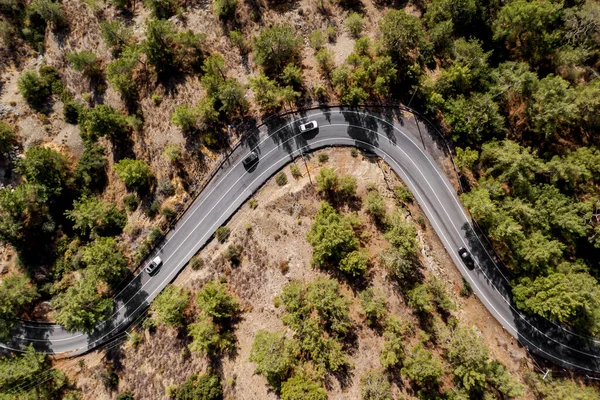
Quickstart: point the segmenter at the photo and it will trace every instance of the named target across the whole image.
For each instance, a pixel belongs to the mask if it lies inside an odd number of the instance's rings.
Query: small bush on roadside
[[[296,164],[291,164],[290,167],[290,171],[293,177],[296,179],[300,178],[302,175],[299,168]]]
[[[329,159],[329,155],[326,153],[322,153],[318,155],[318,160],[320,163],[324,163],[328,161]]]
[[[223,243],[227,241],[230,235],[230,229],[226,226],[220,226],[215,232],[215,236],[220,243]]]
[[[287,177],[284,171],[282,171],[277,174],[275,179],[277,184],[280,186],[282,186],[286,185],[288,181],[287,178]]]

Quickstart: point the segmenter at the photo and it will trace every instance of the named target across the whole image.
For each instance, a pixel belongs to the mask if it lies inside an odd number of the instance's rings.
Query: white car
[[[310,131],[316,129],[318,126],[317,122],[313,120],[299,126],[299,128],[302,133]]]
[[[156,256],[145,269],[146,273],[148,273],[150,276],[161,264],[162,266],[162,258],[161,260],[160,256]]]

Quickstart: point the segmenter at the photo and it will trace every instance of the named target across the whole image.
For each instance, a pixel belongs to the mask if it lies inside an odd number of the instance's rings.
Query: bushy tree
[[[391,386],[389,380],[382,371],[376,370],[370,370],[361,376],[360,380],[361,400],[392,400]]]
[[[413,257],[406,254],[406,253],[395,248],[391,248],[382,252],[380,256],[380,261],[387,270],[390,275],[396,279],[396,281],[403,285],[411,284],[416,278],[418,264],[415,261]]]
[[[118,284],[127,272],[128,261],[125,257],[121,248],[114,238],[99,238],[84,248],[82,255],[82,260],[86,266],[84,277],[92,281],[101,281],[111,286]]]
[[[537,89],[533,94],[533,101],[530,107],[529,112],[530,118],[532,122],[532,130],[540,135],[543,139],[549,139],[560,133],[560,129],[565,129],[578,118],[578,110],[576,100],[576,92],[567,81],[562,78],[557,76],[549,75],[539,81]]]
[[[32,146],[26,151],[24,156],[17,164],[16,171],[22,175],[26,180],[28,184],[41,186],[51,202],[56,200],[67,187],[71,177],[70,164],[67,158],[60,153],[47,147],[39,146]]]
[[[97,58],[96,54],[91,51],[87,50],[83,50],[79,52],[73,52],[67,53],[66,58],[75,70],[81,72],[86,76],[90,78],[96,78],[101,74],[101,70],[99,61]]]
[[[374,326],[380,324],[387,315],[387,307],[385,299],[380,292],[370,287],[359,293],[359,298],[362,309],[366,317],[368,325]]]
[[[18,318],[27,308],[30,304],[38,295],[36,288],[29,281],[25,275],[14,275],[3,279],[0,285],[0,337],[3,341],[9,339],[12,330],[18,322]]]
[[[384,236],[400,254],[403,259],[414,259],[416,256],[417,246],[415,225],[405,220],[405,215],[401,212],[397,210],[390,218],[388,222],[388,229]]]
[[[16,144],[16,140],[13,129],[10,125],[0,120],[0,155],[5,156],[8,151],[12,149],[12,147]]]
[[[137,46],[129,46],[124,48],[119,58],[116,60],[108,64],[106,71],[107,80],[122,97],[127,101],[131,101],[135,99],[137,95],[136,66],[139,64],[140,50]]]
[[[461,95],[446,102],[446,110],[444,117],[452,129],[453,139],[458,142],[469,144],[476,144],[501,136],[504,131],[504,119],[500,113],[498,106],[488,94],[482,94],[476,93],[467,98]]]
[[[598,308],[599,290],[597,281],[587,273],[574,273],[568,274],[554,273],[548,276],[540,276],[533,280],[529,278],[524,278],[513,288],[514,300],[519,308],[559,322],[572,322],[584,315],[594,316],[591,311]],[[588,330],[600,332],[600,320],[588,321]]]
[[[127,187],[137,190],[140,190],[148,187],[154,176],[148,164],[142,160],[135,160],[126,158],[119,161],[114,167],[117,174]]]
[[[407,376],[418,385],[424,387],[432,387],[437,386],[439,378],[443,375],[443,369],[441,364],[429,350],[425,349],[421,343],[419,343],[411,348],[407,353],[403,363],[402,374]]]
[[[240,307],[238,303],[232,296],[228,294],[225,285],[216,281],[211,281],[204,286],[202,290],[197,293],[197,305],[202,311],[213,318],[216,322],[220,322],[229,320],[238,314],[240,310]]]
[[[173,67],[176,67],[175,46],[175,39],[176,33],[173,24],[169,21],[164,20],[150,19],[146,25],[146,38],[142,45],[143,51],[146,55],[149,64],[152,65],[160,76],[172,71]]]
[[[197,127],[197,122],[198,116],[196,110],[192,108],[185,104],[176,107],[171,115],[171,121],[174,125],[178,126],[181,130],[187,133],[194,131]]]
[[[124,210],[117,209],[115,205],[105,201],[100,200],[94,197],[87,197],[75,201],[73,205],[73,209],[65,212],[66,216],[74,223],[73,227],[83,235],[89,235],[93,234],[103,236],[113,236],[121,233],[127,222],[127,216]]]
[[[234,15],[237,7],[237,0],[213,0],[213,12],[217,17],[222,19],[226,19]]]
[[[49,360],[47,356],[41,353],[36,352],[31,344],[25,348],[23,353],[6,356],[0,359],[0,394],[6,398],[14,398],[13,393],[18,392],[18,398],[29,399],[43,399],[58,398],[62,397],[61,392],[66,383],[66,377],[58,370],[49,370],[50,366]],[[41,375],[45,378],[44,382],[40,382],[39,378]]]
[[[86,332],[91,331],[99,321],[107,320],[113,309],[113,301],[109,298],[103,298],[98,292],[97,281],[92,279],[83,279],[76,283],[66,291],[55,296],[52,302],[53,307],[57,310],[56,315],[56,321],[69,331],[73,332],[80,330]]]
[[[260,330],[256,333],[250,354],[249,361],[256,363],[255,373],[263,375],[266,379],[271,389],[277,392],[281,389],[281,385],[289,376],[294,366],[298,362],[297,358],[299,350],[298,344],[296,340],[285,337],[285,332],[271,332]]]
[[[385,322],[384,327],[383,336],[385,340],[380,357],[380,362],[384,368],[394,368],[400,366],[404,357],[404,342],[405,328],[401,321],[396,316],[389,316]]]
[[[84,137],[93,141],[100,137],[107,136],[114,142],[117,142],[128,135],[130,131],[130,127],[127,120],[126,116],[121,113],[111,106],[101,104],[85,111],[81,125],[82,132]]]
[[[354,277],[362,276],[367,272],[369,260],[368,251],[364,250],[356,250],[352,251],[347,254],[340,260],[339,264],[339,268],[341,271]]]
[[[344,24],[350,35],[356,39],[360,37],[364,26],[364,18],[359,13],[355,12],[350,12],[344,20]]]
[[[515,54],[535,64],[539,62],[552,51],[558,40],[560,33],[556,27],[561,14],[563,4],[545,0],[537,2],[530,2],[526,0],[517,0],[506,4],[499,10],[493,24],[494,38],[505,42]]]
[[[55,224],[46,204],[46,198],[45,189],[41,186],[29,184],[21,184],[14,190],[4,190],[0,191],[0,240],[5,243],[9,243],[21,251],[27,246],[31,247],[31,240],[37,238],[41,239],[45,235],[51,235],[55,229]]]
[[[263,29],[258,35],[253,38],[253,46],[256,63],[262,67],[267,74],[276,74],[281,72],[285,66],[297,57],[300,41],[292,25],[288,24],[276,24],[268,28]]]
[[[192,351],[211,356],[221,353],[229,352],[235,348],[235,337],[230,331],[223,332],[222,328],[213,321],[212,317],[204,313],[201,313],[197,322],[193,323],[188,326],[189,334],[192,338],[192,341],[188,347]]]
[[[49,25],[55,28],[59,28],[65,25],[67,21],[63,8],[61,3],[55,2],[51,0],[33,0],[30,5],[30,10],[38,15]]]
[[[112,21],[104,21],[100,22],[101,34],[105,44],[115,52],[119,53],[125,46],[129,44],[131,37],[133,33],[131,28],[126,27],[118,18]]]
[[[282,384],[281,395],[282,400],[327,400],[327,393],[320,384],[312,380],[305,375],[301,374],[292,377]]]
[[[189,304],[189,293],[184,289],[178,286],[169,285],[152,301],[151,308],[152,316],[158,324],[169,326],[180,327],[184,324],[184,313]]]
[[[321,202],[315,221],[307,234],[307,240],[313,247],[313,251],[312,262],[317,266],[322,266],[328,263],[335,263],[339,262],[343,259],[351,252],[358,248],[358,240],[355,236],[350,219],[341,215],[327,202]]]
[[[180,385],[174,390],[173,397],[176,400],[192,400],[196,399],[209,400],[221,400],[223,397],[221,381],[219,376],[209,372],[199,376],[196,374],[192,374],[184,383]]]
[[[85,194],[103,189],[106,182],[106,178],[107,160],[105,154],[105,149],[101,144],[90,142],[85,144],[84,150],[76,165],[73,175],[75,181],[78,188]]]
[[[30,106],[36,109],[40,108],[48,99],[52,93],[51,87],[49,86],[47,81],[42,78],[36,71],[23,71],[19,77],[17,84],[20,93]]]
[[[367,196],[366,202],[366,206],[367,212],[371,215],[373,219],[377,222],[383,221],[386,214],[385,208],[385,204],[383,199],[379,192],[375,190],[370,190]]]
[[[415,62],[419,52],[426,48],[428,43],[425,38],[425,33],[418,18],[401,10],[391,10],[380,20],[379,27],[381,34],[381,48],[394,59],[402,71]]]

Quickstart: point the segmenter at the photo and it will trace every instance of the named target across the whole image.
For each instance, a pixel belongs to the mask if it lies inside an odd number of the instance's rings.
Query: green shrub
[[[358,152],[356,148],[351,148],[350,152],[351,156],[355,158],[358,157]]]
[[[230,229],[226,226],[220,226],[215,232],[215,236],[220,243],[223,243],[227,241],[230,235]]]
[[[175,0],[144,0],[144,6],[148,8],[152,13],[155,18],[162,19],[167,19],[175,14],[177,8],[177,4]]]
[[[153,218],[157,215],[161,208],[161,204],[159,201],[155,200],[149,205],[149,206],[147,210],[146,211],[146,215],[151,218]]]
[[[189,335],[193,339],[188,346],[191,351],[212,356],[222,353],[227,353],[235,349],[235,338],[231,331],[223,332],[220,326],[215,323],[212,318],[204,313],[201,313],[197,322],[193,323],[188,326]]]
[[[355,38],[359,38],[362,32],[364,24],[364,18],[359,14],[355,12],[350,12],[344,21],[344,24],[349,33]]]
[[[190,261],[190,265],[192,269],[192,270],[196,271],[201,269],[204,265],[204,259],[199,256],[194,256]]]
[[[36,71],[23,71],[18,79],[17,86],[20,93],[31,107],[38,109],[47,101],[51,94],[51,89],[47,82],[43,79],[40,76]]]
[[[223,397],[221,382],[219,376],[211,373],[201,375],[199,378],[196,374],[191,375],[183,384],[175,388],[170,398],[174,398],[174,400],[190,400],[194,399],[209,400],[221,400]]]
[[[158,324],[173,327],[182,327],[184,323],[184,311],[188,308],[190,299],[189,294],[186,290],[178,286],[169,285],[152,301],[151,308],[152,316]]]
[[[360,303],[367,320],[368,325],[373,326],[380,324],[387,315],[387,310],[386,301],[380,293],[371,288],[367,288],[359,294]]]
[[[410,203],[413,201],[413,197],[412,193],[408,190],[408,188],[402,185],[399,185],[394,187],[394,192],[399,202],[406,203]]]
[[[161,210],[161,214],[164,216],[167,221],[172,222],[177,216],[177,212],[171,208],[169,207],[163,207]]]
[[[299,179],[302,175],[299,168],[296,164],[291,164],[290,167],[290,171],[292,175],[295,179]]]
[[[342,175],[339,180],[339,193],[342,197],[347,198],[351,198],[355,196],[357,187],[357,182],[356,178],[350,175]]]
[[[13,128],[9,125],[2,121],[0,121],[0,154],[5,155],[16,143],[16,138],[13,131]]]
[[[279,186],[283,186],[287,184],[288,180],[287,181],[287,177],[284,171],[280,171],[276,176],[275,178],[276,182]]]
[[[324,163],[328,161],[329,159],[329,155],[326,153],[322,153],[318,155],[318,160],[320,163]]]
[[[114,142],[121,140],[129,134],[131,127],[126,116],[121,113],[111,106],[101,104],[89,109],[84,112],[81,124],[81,129],[86,139],[95,140],[106,135]]]
[[[158,182],[157,188],[157,192],[163,196],[168,197],[172,197],[175,193],[175,188],[169,179],[163,179]]]
[[[327,393],[320,384],[303,375],[296,375],[283,383],[281,387],[281,396],[282,400],[327,400]]]
[[[241,250],[238,246],[234,244],[230,244],[227,248],[224,253],[224,258],[229,261],[234,265],[239,265],[240,261],[241,254]]]
[[[213,0],[213,11],[216,16],[221,19],[227,19],[234,15],[237,7],[237,0]]]
[[[67,24],[67,20],[63,8],[62,3],[54,2],[50,0],[33,0],[29,6],[30,10],[34,12],[40,16],[47,24],[52,26],[55,28],[59,28]]]
[[[341,271],[354,277],[363,276],[366,272],[368,268],[368,254],[366,250],[354,250],[346,255],[339,263],[339,268]]]
[[[114,167],[117,174],[127,187],[137,190],[146,189],[154,178],[152,171],[147,163],[142,160],[135,160],[126,158],[119,161]]]
[[[311,48],[316,51],[320,50],[325,44],[326,40],[325,36],[321,30],[315,30],[309,34],[309,44]]]
[[[386,215],[385,208],[385,204],[383,199],[377,190],[373,190],[368,193],[367,197],[366,206],[367,211],[372,217],[375,221],[379,222],[384,220]]]
[[[163,153],[166,159],[171,163],[176,163],[180,160],[182,155],[181,152],[181,146],[171,143],[170,143],[165,146]]]
[[[337,30],[335,26],[331,25],[329,25],[326,29],[326,34],[327,38],[330,43],[335,43],[337,36]]]
[[[99,76],[101,72],[99,61],[95,53],[87,50],[83,50],[79,52],[71,52],[67,53],[66,58],[75,70],[81,72],[86,76],[90,78],[95,78]]]
[[[441,364],[430,351],[426,350],[423,345],[419,343],[409,350],[404,360],[401,372],[418,385],[422,387],[433,387],[437,386],[439,379],[443,374],[443,369]]]
[[[196,110],[184,104],[184,105],[177,106],[171,115],[171,122],[175,125],[182,129],[183,132],[189,133],[196,129],[198,116]]]
[[[243,35],[240,31],[234,30],[233,30],[229,32],[229,37],[232,43],[232,45],[236,47],[241,53],[245,53],[248,49],[248,44],[245,38],[244,33]]]
[[[389,316],[384,325],[383,337],[385,341],[381,352],[380,361],[384,368],[394,368],[400,366],[404,357],[404,334],[405,329],[401,321],[396,316]]]
[[[125,196],[123,200],[125,207],[129,212],[133,212],[134,211],[139,207],[140,201],[136,194],[132,194]]]
[[[289,376],[294,366],[299,361],[295,358],[298,350],[298,344],[296,340],[286,338],[285,332],[271,332],[260,330],[256,333],[250,354],[249,361],[256,363],[255,373],[263,375],[266,379],[271,389],[278,393],[281,389],[281,385]]]
[[[361,400],[392,400],[391,386],[389,381],[383,371],[375,370],[370,370],[360,377]]]
[[[208,283],[196,294],[198,307],[207,315],[213,318],[216,323],[227,322],[237,315],[240,311],[240,307],[237,301],[227,291],[225,285],[216,281],[212,281]]]
[[[270,27],[262,29],[258,35],[253,38],[253,46],[255,58],[255,62],[260,66],[268,73],[276,74],[281,72],[286,65],[293,61],[299,54],[299,47],[301,42],[293,26],[289,24],[276,24]]]

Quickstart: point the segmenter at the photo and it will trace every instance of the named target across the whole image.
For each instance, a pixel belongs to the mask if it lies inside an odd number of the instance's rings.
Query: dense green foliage
[[[392,400],[391,386],[389,380],[382,371],[374,370],[369,370],[360,378],[361,388],[361,400]]]
[[[35,288],[25,276],[11,276],[3,279],[0,285],[0,337],[3,341],[9,338],[12,329],[18,322],[19,315],[26,310],[31,303],[37,296],[37,292]]]
[[[281,390],[281,385],[290,375],[294,366],[297,362],[299,347],[297,340],[286,337],[284,332],[270,332],[261,330],[256,333],[250,354],[249,361],[256,363],[256,367],[255,372],[264,376],[272,390],[277,391]]]
[[[199,376],[197,374],[193,374],[187,378],[185,382],[178,386],[172,393],[172,398],[176,400],[194,400],[198,399],[205,400],[221,400],[223,397],[220,376],[210,373],[206,373]]]
[[[119,161],[114,167],[119,177],[127,187],[136,190],[141,190],[146,189],[154,178],[152,171],[146,161],[129,159],[126,158]]]
[[[189,293],[184,289],[178,286],[169,285],[152,301],[151,308],[152,316],[158,324],[178,327],[183,325],[184,319],[184,313],[189,305]]]
[[[348,306],[350,301],[339,293],[339,286],[337,281],[329,279],[321,279],[305,285],[303,283],[294,281],[285,286],[277,301],[288,312],[281,320],[294,331],[294,338],[298,340],[301,358],[310,360],[316,373],[320,376],[324,376],[326,372],[339,372],[350,365],[343,350],[342,339],[351,331]]]
[[[321,385],[304,375],[296,375],[282,384],[281,395],[282,400],[326,400],[328,396],[326,391]]]
[[[123,229],[127,222],[127,216],[124,210],[117,209],[115,205],[105,201],[102,201],[94,197],[87,197],[74,202],[74,209],[66,212],[67,217],[73,221],[73,227],[83,235],[88,235],[113,236],[119,234]]]
[[[235,337],[231,331],[231,327],[233,320],[241,311],[239,304],[227,291],[225,285],[215,281],[206,284],[196,295],[197,306],[201,310],[198,321],[188,326],[189,334],[192,338],[192,342],[189,345],[190,350],[211,356],[232,351],[235,347]]]
[[[366,272],[368,258],[363,251],[358,251],[359,242],[354,232],[353,227],[357,223],[353,217],[339,214],[328,202],[322,202],[313,224],[307,235],[307,240],[313,247],[313,252],[312,261],[315,266],[320,267],[331,265],[337,265],[343,271],[353,276],[361,275]]]
[[[278,24],[262,30],[258,35],[253,38],[253,46],[256,63],[262,67],[269,74],[276,74],[282,72],[284,67],[298,56],[300,41],[292,25],[286,24]]]

